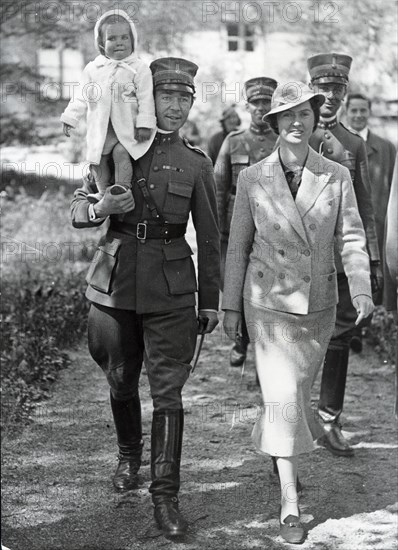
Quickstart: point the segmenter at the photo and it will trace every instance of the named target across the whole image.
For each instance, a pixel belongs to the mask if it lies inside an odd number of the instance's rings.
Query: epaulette
[[[353,135],[360,138],[361,139],[362,139],[360,135],[355,131],[347,127],[341,122],[340,123],[343,127],[345,129]]]
[[[203,150],[198,147],[191,145],[186,137],[183,137],[183,142],[188,148],[205,157],[209,157],[208,156]]]

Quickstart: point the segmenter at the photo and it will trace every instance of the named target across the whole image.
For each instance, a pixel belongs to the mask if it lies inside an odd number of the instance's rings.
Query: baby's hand
[[[70,137],[70,129],[73,128],[71,125],[64,123],[63,124],[63,134],[64,132],[65,136]]]
[[[151,129],[147,128],[137,128],[135,132],[135,138],[139,143],[149,140],[149,139],[151,135]]]

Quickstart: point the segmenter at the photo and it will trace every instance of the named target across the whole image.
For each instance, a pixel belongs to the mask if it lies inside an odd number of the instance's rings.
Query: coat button
[[[159,167],[158,166],[154,166],[153,169],[153,171],[157,172],[158,170],[159,172]]]
[[[304,281],[308,283],[309,281],[310,283],[310,279],[311,280],[309,276],[305,276],[303,279]]]
[[[284,250],[280,249],[279,251],[278,249],[278,253],[282,256],[286,255],[285,254]]]
[[[260,153],[264,153],[267,151],[265,149],[261,148],[260,149]]]
[[[305,251],[304,249],[304,255],[308,257],[309,255],[310,257],[310,250],[306,249]]]
[[[279,230],[281,226],[279,225],[281,224],[275,223],[274,225],[274,229]]]
[[[149,187],[151,189],[155,189],[155,185],[154,184],[150,184]]]
[[[163,151],[159,149],[156,150],[158,151],[156,151],[158,155],[163,154]]]
[[[262,136],[261,136],[257,139],[260,139],[258,140],[262,142],[265,141],[265,138]]]
[[[332,281],[333,280],[333,276],[331,275],[328,276],[328,281]]]
[[[285,274],[283,273],[281,273],[278,275],[279,279],[285,279]]]
[[[258,273],[258,277],[261,278],[263,278],[263,272],[259,271]]]
[[[330,139],[331,137],[332,136],[328,133],[326,131],[324,135],[326,139]]]
[[[316,225],[313,223],[312,222],[309,226],[309,229],[314,230],[316,229]]]
[[[333,153],[333,149],[332,148],[328,148],[327,151],[330,155],[331,154]]]

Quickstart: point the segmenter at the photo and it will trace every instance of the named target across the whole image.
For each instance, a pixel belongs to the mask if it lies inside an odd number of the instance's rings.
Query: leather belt
[[[185,236],[187,224],[172,224],[166,223],[161,225],[155,224],[140,223],[136,224],[130,224],[113,220],[111,220],[110,229],[121,233],[133,236],[140,240],[153,239],[160,239],[169,240]]]

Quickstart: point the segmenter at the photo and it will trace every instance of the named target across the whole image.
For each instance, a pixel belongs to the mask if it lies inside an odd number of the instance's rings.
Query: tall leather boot
[[[246,323],[244,315],[242,313],[242,335],[236,335],[234,345],[231,350],[230,357],[230,366],[235,367],[242,366],[246,359],[247,351],[248,346],[250,341],[249,337]]]
[[[319,442],[335,455],[340,456],[354,456],[354,451],[342,434],[339,419],[343,409],[344,398],[349,356],[349,346],[339,349],[328,349],[325,358],[321,382],[320,398],[318,406],[319,414],[324,423],[325,434]]]
[[[113,485],[119,492],[138,488],[138,472],[141,465],[142,447],[143,449],[141,418],[141,408],[139,394],[126,401],[119,401],[114,399],[111,394],[110,400],[117,436],[119,451],[118,459],[119,463],[113,479]]]
[[[155,507],[154,516],[156,523],[166,537],[170,538],[183,536],[187,532],[188,524],[179,512],[178,503],[178,493],[180,485],[180,466],[184,417],[183,410],[165,410],[163,411],[155,411],[153,415],[151,445],[151,467],[152,481],[149,491],[152,495],[152,499]]]

